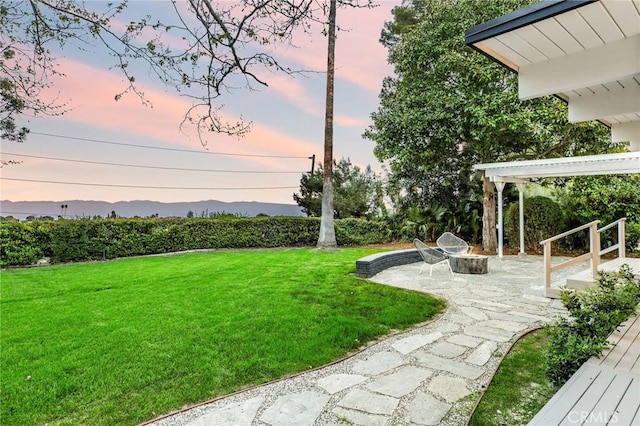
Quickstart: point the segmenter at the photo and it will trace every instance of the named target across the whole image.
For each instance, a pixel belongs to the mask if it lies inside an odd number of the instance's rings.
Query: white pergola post
[[[520,247],[519,256],[525,256],[526,254],[525,250],[524,237],[524,195],[525,183],[521,182],[517,182],[516,185],[518,189],[519,193],[519,233]]]
[[[505,186],[505,181],[495,181],[494,184],[497,190],[498,196],[498,221],[497,225],[498,231],[498,257],[501,258],[503,257],[503,239],[504,234],[503,225],[503,190]]]

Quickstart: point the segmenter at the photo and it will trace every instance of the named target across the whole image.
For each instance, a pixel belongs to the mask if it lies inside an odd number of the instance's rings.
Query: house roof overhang
[[[628,152],[624,153],[584,156],[537,160],[479,164],[474,165],[473,169],[477,171],[483,171],[492,182],[509,182],[514,183],[526,181],[536,178],[561,177],[572,176],[622,174],[640,173],[640,152]]]
[[[597,120],[611,126],[613,141],[631,141],[631,150],[640,150],[640,0],[546,0],[470,28],[465,35],[465,43],[518,74],[520,99],[529,99],[547,95],[556,95],[569,103],[569,122]]]

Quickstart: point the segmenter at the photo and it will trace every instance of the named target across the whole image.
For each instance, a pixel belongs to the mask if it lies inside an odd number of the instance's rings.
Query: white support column
[[[505,186],[505,182],[501,181],[495,181],[494,184],[497,190],[498,202],[498,221],[497,225],[498,231],[498,257],[501,258],[503,257],[503,237],[504,233],[503,226],[503,190]]]
[[[618,253],[618,257],[622,259],[626,258],[626,251],[625,228],[625,224],[626,218],[621,218],[618,223],[618,246],[619,244]]]
[[[519,181],[516,185],[518,189],[519,193],[519,235],[520,245],[519,256],[525,256],[526,254],[525,250],[524,237],[524,195],[525,183]]]

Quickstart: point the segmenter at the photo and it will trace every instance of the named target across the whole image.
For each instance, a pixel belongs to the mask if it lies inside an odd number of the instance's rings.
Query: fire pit
[[[483,255],[465,254],[460,255],[450,255],[449,262],[454,273],[469,274],[488,274],[488,256]]]

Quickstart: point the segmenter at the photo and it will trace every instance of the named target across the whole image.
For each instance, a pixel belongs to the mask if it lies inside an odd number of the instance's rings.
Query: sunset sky
[[[3,167],[0,199],[16,201],[59,201],[75,199],[109,201],[148,200],[165,202],[194,201],[212,199],[223,201],[254,201],[293,204],[292,194],[298,191],[301,174],[310,170],[311,162],[308,158],[315,153],[317,163],[322,162],[326,75],[321,72],[292,77],[281,74],[261,74],[270,86],[257,91],[237,90],[220,98],[225,116],[231,119],[241,116],[253,123],[252,132],[240,139],[214,134],[206,135],[207,147],[203,147],[192,127],[180,130],[179,125],[190,102],[152,80],[144,81],[139,74],[137,80],[153,106],[145,106],[135,96],[125,96],[116,103],[113,96],[125,87],[122,75],[109,69],[114,61],[97,51],[82,53],[70,46],[59,60],[59,67],[66,77],[57,79],[51,95],[66,103],[68,110],[64,115],[56,117],[27,117],[31,133],[23,145],[2,140],[2,160],[18,160],[23,164]],[[369,164],[377,172],[383,171],[373,154],[373,142],[362,139],[361,134],[370,123],[369,115],[376,110],[383,78],[393,72],[386,60],[387,51],[378,42],[383,23],[391,18],[391,10],[398,1],[380,1],[376,9],[338,10],[338,25],[350,31],[339,33],[336,48],[334,158],[347,157],[362,169]],[[278,48],[276,55],[293,68],[323,71],[326,67],[326,39],[317,27],[317,33],[294,38],[296,48]],[[156,9],[161,2],[133,2],[133,10]],[[143,166],[129,167],[94,164],[89,162],[104,162]],[[192,188],[180,189],[126,188],[121,186]],[[148,166],[183,169],[197,169],[201,171],[154,169]],[[120,144],[143,145],[163,149],[145,149]],[[218,153],[242,154],[246,156],[222,155]],[[68,182],[72,184],[44,182]]]

